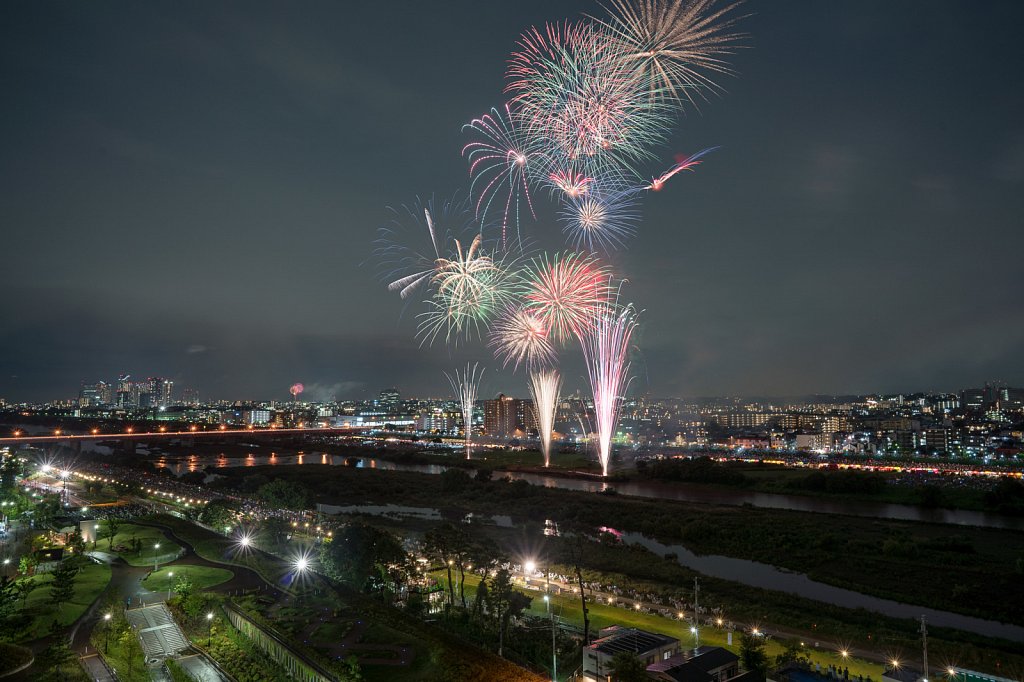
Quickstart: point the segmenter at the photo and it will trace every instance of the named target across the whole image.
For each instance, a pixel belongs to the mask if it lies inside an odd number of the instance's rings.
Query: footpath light
[[[208,623],[208,650],[212,644],[212,623],[214,615],[212,612],[208,612],[206,616]]]
[[[112,616],[110,613],[105,613],[103,618],[105,625],[105,635],[104,654],[108,653],[109,639],[109,635],[110,623]]]
[[[168,580],[167,599],[169,600],[171,597],[171,590],[172,580],[174,575],[173,571],[168,571]]]
[[[158,561],[157,551],[160,547],[160,543],[155,543],[153,551],[154,565],[154,571],[158,570]]]

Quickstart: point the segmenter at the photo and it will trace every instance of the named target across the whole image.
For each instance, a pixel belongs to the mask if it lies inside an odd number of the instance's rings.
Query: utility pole
[[[694,650],[700,649],[699,648],[699,586],[697,577],[694,577],[694,635],[695,645]]]
[[[926,619],[924,615],[921,616],[921,629],[923,649],[923,682],[928,682],[929,673],[928,664],[927,634]]]
[[[552,647],[552,682],[557,682],[557,659],[556,636],[556,629],[553,611],[553,607],[551,598],[550,581],[550,573],[548,569],[545,574],[546,580],[546,589],[545,600],[548,606],[549,617],[551,621]]]

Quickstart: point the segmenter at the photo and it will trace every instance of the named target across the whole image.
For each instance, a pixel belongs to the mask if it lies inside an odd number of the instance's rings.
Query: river
[[[681,545],[667,545],[638,533],[628,532],[617,535],[624,543],[642,545],[660,557],[672,553],[681,565],[703,574],[759,588],[783,592],[851,609],[861,608],[895,618],[920,618],[923,614],[930,625],[953,628],[990,637],[996,637],[1014,641],[1024,641],[1024,627],[899,602],[873,596],[811,580],[806,574],[783,570],[768,564],[717,555],[697,555]],[[318,505],[318,510],[327,514],[367,514],[397,518],[406,517],[435,520],[440,520],[444,517],[439,509],[390,505]],[[503,515],[489,517],[489,521],[501,527],[516,527],[511,518]]]
[[[819,497],[758,492],[679,483],[668,484],[651,481],[637,481],[606,483],[596,478],[579,478],[528,472],[500,472],[511,478],[546,487],[597,493],[612,486],[621,495],[691,502],[702,504],[738,506],[747,505],[758,507],[808,512],[994,528],[1024,531],[1024,519],[968,510],[930,508],[901,504],[826,499]],[[159,457],[157,466],[168,467],[178,475],[208,467],[229,467],[308,464],[343,465],[351,457],[321,453],[275,455],[251,454],[240,457]],[[447,469],[443,464],[408,464],[373,458],[360,458],[357,467],[438,475]]]

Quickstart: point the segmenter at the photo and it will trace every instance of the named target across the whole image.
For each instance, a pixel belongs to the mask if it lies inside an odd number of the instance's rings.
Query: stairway
[[[158,660],[172,656],[188,648],[190,644],[164,604],[160,604],[134,609],[127,611],[128,621],[137,632],[147,661]]]

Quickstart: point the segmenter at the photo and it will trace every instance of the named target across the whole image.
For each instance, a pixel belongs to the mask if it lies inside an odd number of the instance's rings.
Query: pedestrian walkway
[[[146,661],[159,660],[172,656],[190,647],[189,642],[174,620],[171,614],[163,603],[135,609],[127,610],[127,617],[129,622],[139,635]]]
[[[82,665],[91,680],[95,682],[116,682],[117,678],[115,674],[110,668],[99,654],[92,654],[79,658]]]
[[[199,655],[192,655],[177,659],[177,663],[197,682],[230,682],[229,678],[223,675],[206,657]]]

